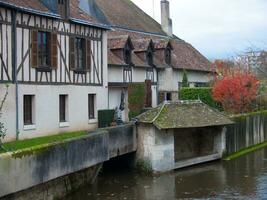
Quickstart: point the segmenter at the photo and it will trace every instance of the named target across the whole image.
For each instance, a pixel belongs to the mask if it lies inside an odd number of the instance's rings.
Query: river
[[[71,200],[166,200],[189,199],[267,199],[267,148],[255,152],[232,161],[219,161],[197,166],[160,175],[146,175],[130,171],[126,168],[122,169],[114,166],[113,170],[105,171],[101,174],[94,185],[89,185],[82,188],[64,199]]]

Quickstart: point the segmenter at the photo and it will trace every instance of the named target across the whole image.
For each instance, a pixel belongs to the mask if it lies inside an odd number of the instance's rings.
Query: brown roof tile
[[[43,12],[50,12],[48,8],[42,4],[39,0],[0,0],[1,3],[8,4],[12,6],[18,7],[21,8],[30,9]]]
[[[211,71],[211,65],[210,61],[206,58],[190,44],[188,43],[175,40],[171,40],[172,48],[173,46],[172,57],[172,65],[174,68],[201,71],[207,71],[207,72]]]
[[[108,48],[111,49],[120,49],[124,48],[128,39],[128,35],[119,35],[121,36],[113,37],[109,37],[108,40]]]
[[[178,69],[183,69],[198,71],[204,71],[211,72],[211,64],[207,58],[206,58],[198,51],[191,45],[182,40],[178,39],[171,39],[168,37],[162,36],[158,36],[151,34],[142,33],[118,30],[108,32],[108,37],[112,37],[122,35],[127,35],[131,38],[136,51],[140,50],[144,50],[148,46],[148,41],[152,40],[155,46],[155,50],[154,63],[158,68],[168,67],[164,60],[164,54],[158,53],[159,49],[166,46],[169,41],[173,49],[172,52],[172,67]]]
[[[142,31],[147,32],[155,33],[165,35],[167,34],[162,30],[161,25],[143,11],[131,1],[129,0],[95,0],[97,5],[102,11],[105,15],[108,20],[113,26],[126,28],[129,29]]]
[[[0,3],[2,3],[8,6],[12,6],[31,12],[31,11],[40,13],[48,13],[54,15],[58,15],[58,13],[53,12],[51,8],[49,9],[46,5],[40,1],[42,0],[0,0]],[[73,19],[82,20],[93,25],[103,25],[98,19],[90,15],[81,9],[79,4],[80,2],[80,0],[70,0],[70,18]]]

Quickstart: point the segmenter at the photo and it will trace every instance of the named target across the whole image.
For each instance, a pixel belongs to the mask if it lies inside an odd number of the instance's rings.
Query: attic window
[[[125,49],[124,52],[124,59],[126,64],[130,65],[131,63],[131,50],[127,49]]]
[[[171,50],[172,49],[168,48],[166,49],[165,50],[165,61],[169,66],[171,63]]]
[[[57,0],[58,4],[58,12],[61,16],[63,19],[67,19],[68,17],[68,8],[69,10],[68,0]]]
[[[153,66],[153,53],[150,51],[148,51],[147,54],[147,61],[148,65]]]

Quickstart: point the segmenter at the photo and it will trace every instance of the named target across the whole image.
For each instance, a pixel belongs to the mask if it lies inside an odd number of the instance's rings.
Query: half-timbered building
[[[109,74],[108,78],[109,84],[109,107],[113,108],[119,105],[121,101],[121,92],[125,93],[127,97],[127,86],[131,83],[147,83],[151,85],[151,106],[155,106],[164,100],[178,100],[178,90],[182,81],[183,69],[187,70],[190,86],[204,86],[211,80],[210,71],[210,62],[198,51],[190,44],[179,38],[172,33],[172,23],[170,18],[169,5],[169,1],[165,0],[161,0],[161,11],[162,19],[160,24],[145,13],[132,2],[125,0],[95,0],[96,5],[101,11],[100,15],[102,14],[112,27],[112,31],[108,31],[108,64]],[[127,119],[127,108],[125,114]],[[127,98],[125,100],[127,106]]]
[[[34,137],[68,131],[91,129],[97,127],[97,109],[108,109],[107,54],[107,33],[108,25],[102,20],[85,12],[90,3],[84,4],[77,0],[0,0],[0,87],[2,97],[5,90],[5,84],[9,84],[7,101],[5,103],[1,120],[3,121],[7,130],[6,140]]]

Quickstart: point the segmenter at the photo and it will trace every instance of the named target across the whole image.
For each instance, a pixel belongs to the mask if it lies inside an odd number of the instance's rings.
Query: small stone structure
[[[165,102],[158,107],[151,110],[143,114],[138,117],[137,130],[138,137],[137,160],[151,169],[156,172],[163,172],[214,160],[221,158],[225,149],[225,125],[232,124],[232,121],[218,111],[208,106],[200,101],[180,101],[178,102]]]

